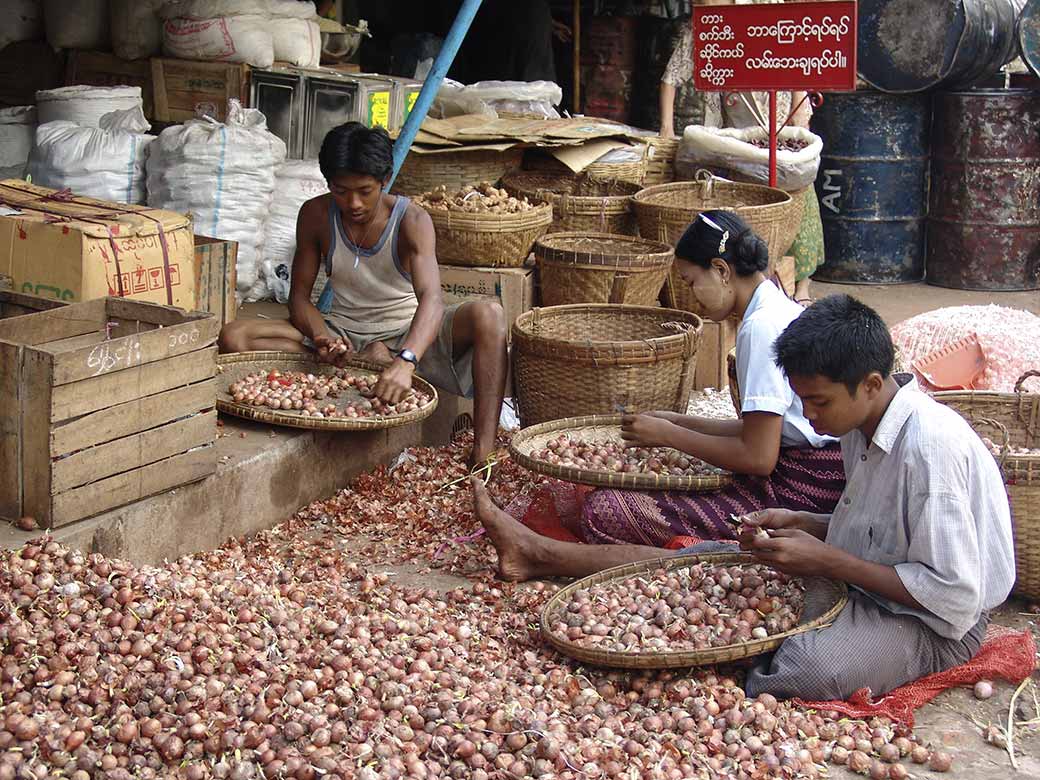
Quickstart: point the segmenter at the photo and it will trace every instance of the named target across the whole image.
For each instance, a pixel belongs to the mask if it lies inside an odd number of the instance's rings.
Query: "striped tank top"
[[[386,334],[405,331],[410,325],[418,306],[410,275],[402,269],[398,252],[399,227],[410,202],[406,197],[397,196],[386,226],[376,244],[370,249],[358,247],[347,236],[336,203],[330,197],[329,208],[330,242],[325,264],[332,291],[330,318],[348,332],[361,335]]]

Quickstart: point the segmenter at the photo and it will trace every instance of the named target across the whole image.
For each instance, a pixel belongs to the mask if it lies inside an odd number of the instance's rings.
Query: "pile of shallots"
[[[412,388],[397,404],[387,404],[374,395],[373,388],[376,382],[374,375],[358,375],[336,367],[328,373],[283,372],[277,369],[266,372],[254,372],[230,385],[227,392],[236,403],[289,412],[299,412],[301,416],[316,418],[367,418],[400,414],[416,411],[428,405],[433,398],[426,393]],[[329,398],[335,399],[353,389],[357,396],[339,406],[335,403],[319,403]]]
[[[495,583],[489,575],[489,546],[469,544],[482,566],[470,582],[430,587],[442,579],[386,570],[387,551],[410,550],[417,563],[432,562],[441,541],[473,532],[469,486],[443,487],[465,470],[463,446],[435,450],[410,450],[390,475],[382,467],[333,499],[316,503],[281,527],[158,567],[139,567],[117,560],[74,552],[45,537],[0,556],[0,779],[61,777],[67,780],[186,778],[327,780],[545,778],[724,778],[759,780],[821,777],[828,763],[846,765],[875,777],[906,778],[905,757],[948,769],[949,755],[917,745],[905,729],[880,720],[854,721],[832,712],[804,711],[766,695],[750,701],[730,674],[717,670],[624,673],[582,668],[549,650],[537,630],[536,616],[557,587],[540,583],[524,586]],[[508,463],[495,468],[509,489],[530,489],[520,469]]]
[[[590,441],[577,436],[563,434],[548,441],[544,447],[533,452],[532,457],[551,464],[588,470],[630,474],[653,474],[661,476],[690,477],[723,475],[723,470],[671,448],[626,447],[625,443],[614,440]]]
[[[553,616],[552,632],[581,646],[616,652],[632,653],[699,650],[747,642],[786,632],[797,626],[804,602],[804,588],[800,582],[768,567],[756,564],[713,567],[705,564],[694,564],[610,581],[576,591],[561,612]]]

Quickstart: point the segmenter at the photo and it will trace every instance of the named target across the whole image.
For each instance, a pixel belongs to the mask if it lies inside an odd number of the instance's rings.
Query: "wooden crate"
[[[62,301],[29,294],[17,293],[4,288],[3,282],[0,280],[0,320],[12,317],[44,311],[69,305]]]
[[[234,241],[227,241],[199,235],[195,235],[195,272],[196,310],[214,314],[221,326],[236,319],[238,305],[236,292],[238,243]]]
[[[69,55],[65,78],[68,85],[115,86],[136,86],[141,88],[145,116],[149,119],[155,119],[152,83],[152,71],[150,61],[146,59],[128,61],[120,58],[111,53],[80,50],[73,50]]]
[[[212,315],[119,298],[103,298],[0,321],[0,517],[32,516],[44,529],[61,526],[206,477],[216,470],[215,354],[218,323]]]
[[[197,109],[201,108],[209,115],[221,121],[226,119],[228,98],[238,98],[245,107],[249,104],[249,80],[250,68],[247,64],[193,61],[165,58],[152,58],[151,63],[152,85],[154,100],[154,119],[160,122],[182,122],[195,118]]]
[[[694,385],[695,390],[710,388],[722,389],[728,385],[727,354],[735,347],[737,326],[733,320],[718,323],[705,319],[703,325],[703,331],[696,358],[696,367]]]

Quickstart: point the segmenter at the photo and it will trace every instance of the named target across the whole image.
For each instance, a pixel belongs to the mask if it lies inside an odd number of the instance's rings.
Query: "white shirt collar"
[[[902,385],[892,399],[873,436],[872,442],[886,453],[891,453],[897,438],[914,410],[914,398],[913,394],[921,391],[915,378],[909,374],[895,374],[894,378]]]

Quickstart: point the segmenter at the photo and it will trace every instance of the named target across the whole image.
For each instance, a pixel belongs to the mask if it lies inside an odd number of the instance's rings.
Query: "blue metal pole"
[[[407,119],[394,145],[393,154],[393,172],[389,183],[392,186],[407,154],[435,98],[446,75],[452,64],[477,12],[483,0],[465,0],[462,5],[425,81],[414,106]]]
[[[433,66],[407,119],[393,147],[393,169],[387,189],[391,188],[418,132],[462,43],[483,0],[465,0],[434,62]],[[316,307],[323,313],[328,313],[331,309],[333,297],[331,283],[327,281]]]

